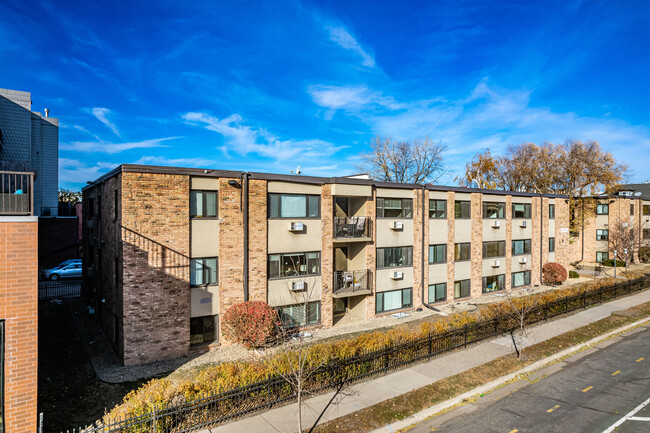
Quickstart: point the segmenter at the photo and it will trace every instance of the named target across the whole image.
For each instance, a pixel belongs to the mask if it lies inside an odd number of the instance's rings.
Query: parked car
[[[67,260],[56,266],[48,269],[45,269],[42,273],[43,278],[48,279],[54,281],[60,278],[81,278],[82,274],[82,264],[80,259],[74,259],[70,260]]]

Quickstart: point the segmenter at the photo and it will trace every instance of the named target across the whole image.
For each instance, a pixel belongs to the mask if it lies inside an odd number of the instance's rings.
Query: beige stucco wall
[[[428,277],[429,275],[428,284],[429,285],[441,283],[447,283],[447,263],[441,263],[439,264],[432,264],[428,265],[429,269]]]
[[[218,191],[219,187],[219,178],[197,177],[191,177],[191,189],[196,190],[209,190]]]
[[[191,295],[191,306],[190,317],[199,317],[219,314],[219,286],[210,286],[198,288],[194,287],[190,289]]]
[[[377,248],[399,246],[412,246],[414,238],[413,229],[413,219],[404,219],[376,218]],[[394,222],[400,222],[404,225],[402,230],[396,230],[392,229]]]
[[[454,276],[455,274],[454,281],[470,279],[471,275],[471,261],[464,261],[460,262],[456,262],[455,265]]]
[[[204,219],[196,218],[191,220],[191,257],[216,257],[219,253],[219,220],[215,219]]]
[[[268,254],[295,252],[308,252],[321,250],[322,236],[322,227],[320,219],[295,219],[268,219]],[[293,232],[289,230],[290,226],[292,222],[302,222],[305,229],[301,232]]]
[[[413,287],[413,267],[397,267],[393,268],[378,269],[376,272],[376,291],[379,292],[405,288]],[[399,280],[394,280],[391,278],[394,271],[403,272],[403,279]]]
[[[413,198],[413,190],[409,189],[398,189],[376,188],[376,197],[381,198]]]
[[[471,241],[471,235],[472,219],[455,219],[455,243],[466,243]]]
[[[514,273],[523,271],[527,270],[531,270],[531,265],[532,255],[528,254],[524,255],[513,256],[511,260],[511,272]],[[527,259],[527,263],[523,264],[521,263],[521,259],[525,257]]]
[[[308,301],[317,301],[321,299],[322,287],[322,280],[321,276],[305,276],[303,277],[274,279],[268,280],[268,304],[272,306],[276,306],[298,304]],[[307,282],[308,289],[303,292],[292,292],[291,287],[293,282]]]
[[[336,184],[332,184],[331,188],[333,196],[345,196],[368,197],[372,197],[372,186],[368,185],[358,185]]]
[[[506,273],[505,257],[497,257],[499,258],[482,259],[482,276],[489,276],[502,274]],[[493,267],[492,265],[494,261],[498,261],[501,265],[498,267]]]
[[[505,240],[506,236],[506,218],[502,219],[484,219],[482,223],[483,227],[483,241],[488,241]],[[501,227],[494,227],[494,222],[498,221]]]
[[[512,240],[531,239],[532,237],[532,219],[512,218]],[[522,227],[522,221],[526,221],[526,227]]]
[[[268,184],[268,193],[279,193],[302,194],[317,195],[321,195],[321,185],[314,185],[297,183],[269,181]]]
[[[428,235],[430,245],[439,244],[446,244],[448,239],[449,225],[447,219],[434,219],[428,218],[429,228],[429,237]]]

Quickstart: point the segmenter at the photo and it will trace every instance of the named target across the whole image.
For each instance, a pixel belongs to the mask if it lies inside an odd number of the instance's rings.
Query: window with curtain
[[[268,256],[268,279],[278,278],[298,276],[320,275],[320,252],[309,252],[305,253],[296,253],[274,254]]]
[[[408,289],[403,289],[384,292],[378,292],[376,295],[376,313],[380,313],[412,307],[413,303],[412,298],[412,288],[406,288]]]
[[[437,200],[429,199],[429,217],[433,219],[446,219],[447,215],[447,204],[446,200]]]
[[[437,284],[429,285],[428,299],[428,303],[431,304],[438,302],[442,302],[446,300],[446,289],[447,283],[439,283]]]
[[[601,263],[605,260],[609,259],[608,258],[608,252],[596,252],[596,262]]]
[[[320,218],[320,196],[316,195],[282,194],[269,194],[268,199],[268,218]]]
[[[483,258],[505,257],[505,241],[487,241],[483,243]]]
[[[512,218],[531,218],[531,204],[523,203],[513,203],[512,206]]]
[[[470,296],[470,281],[471,280],[468,279],[464,280],[454,281],[454,297],[455,299],[462,298]]]
[[[384,268],[408,266],[412,266],[412,247],[388,247],[386,248],[377,248],[377,268]]]
[[[608,240],[608,230],[604,229],[597,229],[596,232],[596,240],[600,241],[604,241]]]
[[[526,239],[524,240],[512,240],[512,256],[518,255],[531,254],[531,239]]]
[[[291,327],[314,325],[320,324],[320,309],[321,305],[320,301],[314,301],[301,304],[283,306],[275,307],[276,310],[284,326]]]
[[[487,276],[482,278],[482,289],[483,293],[493,292],[505,289],[505,274],[499,274],[501,275]]]
[[[218,216],[217,195],[217,191],[204,191],[192,190],[190,193],[190,217],[195,218],[201,218],[216,217]]]
[[[455,201],[455,219],[471,219],[471,201]]]
[[[530,285],[530,281],[531,275],[530,271],[524,271],[522,272],[512,273],[512,287],[514,288],[523,286]]]
[[[195,286],[206,285],[214,285],[218,284],[218,258],[195,258],[190,260],[190,284]]]
[[[429,245],[429,264],[442,263],[446,263],[446,244],[441,244],[439,245]]]
[[[609,205],[607,204],[597,204],[596,207],[596,214],[599,215],[608,215]]]
[[[412,218],[412,199],[400,198],[377,198],[377,218]]]
[[[483,218],[488,219],[501,219],[505,218],[505,203],[501,202],[483,202]]]
[[[455,243],[455,261],[467,261],[471,259],[471,243]]]

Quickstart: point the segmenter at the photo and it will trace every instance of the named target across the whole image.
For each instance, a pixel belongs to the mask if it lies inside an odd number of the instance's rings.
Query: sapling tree
[[[540,296],[522,296],[516,297],[512,289],[504,291],[508,304],[512,319],[513,326],[510,331],[510,334],[518,359],[522,358],[524,349],[523,345],[527,334],[527,318],[535,309],[539,302]]]

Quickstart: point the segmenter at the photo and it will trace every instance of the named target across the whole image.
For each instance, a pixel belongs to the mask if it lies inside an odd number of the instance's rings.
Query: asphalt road
[[[641,329],[604,343],[596,348],[577,354],[561,363],[548,367],[525,380],[521,380],[479,398],[477,402],[465,404],[445,414],[428,419],[408,430],[409,433],[439,432],[444,433],[476,432],[515,433],[605,432],[650,433],[650,327]]]

